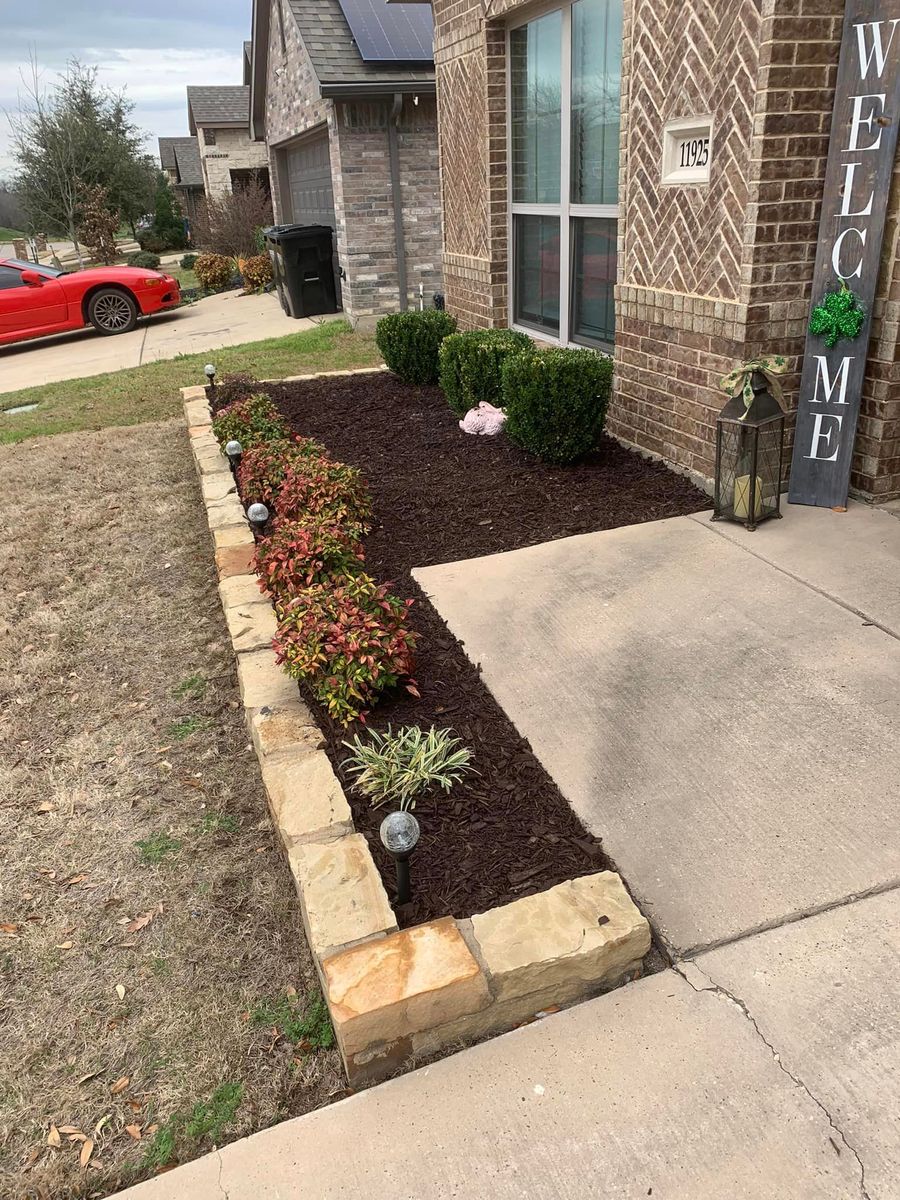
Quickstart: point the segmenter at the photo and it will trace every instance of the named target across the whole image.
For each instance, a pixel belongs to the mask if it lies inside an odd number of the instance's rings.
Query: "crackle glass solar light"
[[[204,368],[204,373],[211,383],[214,379],[216,374],[216,368],[214,364],[208,363]]]
[[[268,520],[270,515],[269,510],[266,505],[257,502],[250,505],[246,513],[248,521],[256,530],[261,531]]]
[[[383,845],[395,860],[397,883],[395,902],[398,906],[410,902],[411,893],[409,859],[417,844],[420,836],[420,826],[414,815],[406,811],[397,811],[388,815],[381,823],[379,833]]]
[[[759,372],[754,372],[749,382],[753,397],[748,404],[742,393],[732,397],[719,414],[717,422],[715,486],[713,520],[729,520],[742,524],[752,532],[763,520],[781,517],[780,508],[781,479],[783,471],[785,416],[777,400],[768,389],[766,378]]]
[[[240,464],[242,453],[242,446],[239,441],[232,439],[227,442],[224,449],[233,470],[236,470]]]

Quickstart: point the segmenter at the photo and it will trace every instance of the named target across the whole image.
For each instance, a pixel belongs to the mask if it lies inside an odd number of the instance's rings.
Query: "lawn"
[[[104,1195],[225,1142],[326,1102],[343,1089],[340,1061],[323,1010],[289,871],[274,844],[263,791],[238,700],[234,659],[217,594],[211,551],[183,422],[69,435],[0,449],[0,500],[11,524],[0,552],[0,986],[5,1014],[0,1044],[0,1196],[64,1199]]]
[[[20,231],[0,226],[0,242],[9,242],[26,235]]]
[[[241,370],[263,378],[376,365],[381,361],[373,337],[353,332],[344,320],[332,320],[296,334],[179,357],[113,373],[47,384],[0,395],[0,443],[18,442],[34,436],[135,424],[165,419],[181,414],[180,386],[204,383],[204,364],[213,361],[220,375]],[[6,409],[37,402],[38,409],[7,417]]]

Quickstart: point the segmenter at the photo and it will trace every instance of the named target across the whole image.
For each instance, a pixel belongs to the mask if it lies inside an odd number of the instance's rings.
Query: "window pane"
[[[515,290],[514,317],[516,322],[558,333],[560,300],[560,223],[557,217],[515,215],[514,220],[515,267]]]
[[[590,345],[607,344],[614,342],[614,287],[616,275],[616,247],[617,221],[610,218],[574,218],[572,222],[573,259],[571,335],[572,340]]]
[[[558,11],[513,30],[510,36],[513,201],[529,203],[558,203],[560,198],[561,124],[561,42],[562,14]]]
[[[572,188],[571,198],[574,203],[613,204],[618,203],[618,177],[622,31],[622,0],[577,0],[572,9],[572,137],[571,142]]]

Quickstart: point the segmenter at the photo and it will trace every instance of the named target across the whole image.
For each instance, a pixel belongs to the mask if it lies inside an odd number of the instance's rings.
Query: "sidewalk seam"
[[[896,640],[900,640],[900,630],[896,630],[884,624],[868,613],[783,567],[776,564],[742,543],[735,541],[713,525],[708,518],[702,518],[700,514],[687,514],[688,520],[746,553],[780,573],[812,591],[852,614],[860,618],[869,625],[875,627]]]
[[[697,987],[677,962],[673,967],[676,971],[696,993],[711,992],[738,1008],[753,1028],[757,1036],[770,1052],[774,1061],[780,1070],[798,1087],[802,1090],[823,1114],[831,1127],[857,1163],[860,1174],[859,1186],[862,1200],[872,1200],[866,1187],[865,1176],[865,1166],[859,1153],[836,1122],[824,1103],[812,1092],[806,1083],[786,1066],[780,1054],[762,1032],[758,1023],[743,1000],[739,997],[713,980],[711,976],[692,960],[687,960],[696,972],[709,982],[709,987]],[[833,1139],[829,1139],[840,1157],[840,1149]]]

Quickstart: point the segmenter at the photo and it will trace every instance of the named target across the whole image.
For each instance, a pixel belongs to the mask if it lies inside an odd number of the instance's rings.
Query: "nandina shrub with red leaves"
[[[273,510],[287,471],[296,461],[316,458],[327,459],[327,451],[322,444],[310,438],[295,437],[278,439],[253,446],[242,455],[237,474],[238,487],[245,506],[260,501]]]
[[[212,425],[213,433],[222,448],[231,440],[238,440],[245,450],[262,443],[288,439],[289,433],[287,424],[270,397],[263,393],[238,400],[214,414]]]
[[[361,572],[364,556],[360,541],[361,527],[319,516],[312,516],[302,519],[278,518],[273,524],[272,531],[256,546],[256,567],[262,590],[268,590],[278,602],[288,602],[302,590]]]
[[[305,682],[333,719],[345,725],[358,718],[364,720],[367,710],[383,691],[403,681],[412,695],[418,695],[412,675],[416,636],[408,626],[408,613],[414,601],[399,599],[364,573],[304,589],[291,601],[275,606],[279,629],[273,642],[279,662],[292,677]]]
[[[248,373],[235,372],[225,374],[221,381],[217,382],[216,387],[207,390],[211,411],[215,414],[238,400],[249,398],[252,394],[259,394],[259,382],[256,377]]]
[[[275,502],[276,513],[281,517],[298,518],[312,514],[326,516],[336,521],[351,522],[369,531],[372,513],[371,497],[363,477],[357,468],[327,458],[294,459],[284,474]]]

